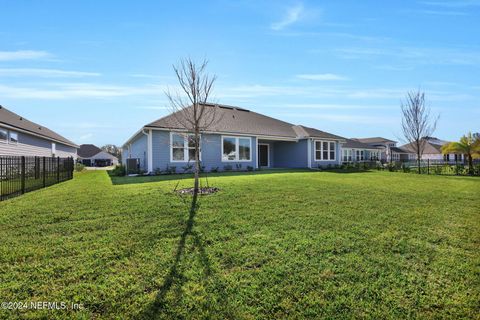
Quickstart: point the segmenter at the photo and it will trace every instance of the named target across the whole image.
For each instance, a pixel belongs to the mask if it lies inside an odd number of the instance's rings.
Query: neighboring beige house
[[[87,166],[92,167],[104,167],[113,165],[117,165],[119,162],[118,158],[109,153],[106,152],[96,146],[92,144],[82,144],[78,150],[78,158],[80,162]]]
[[[450,142],[442,140],[437,138],[433,137],[425,137],[425,146],[423,151],[422,160],[441,160],[451,162],[461,162],[464,160],[464,156],[460,154],[443,154],[441,150],[442,146]],[[416,160],[417,157],[413,143],[409,143],[402,146],[401,148],[410,152],[409,159],[412,160]]]

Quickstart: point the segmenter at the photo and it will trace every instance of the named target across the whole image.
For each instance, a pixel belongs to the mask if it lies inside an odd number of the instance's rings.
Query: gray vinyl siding
[[[146,171],[148,170],[147,155],[147,136],[141,132],[126,146],[126,150],[124,150],[122,158],[123,163],[126,164],[126,160],[129,158],[138,158],[140,161],[140,169]]]
[[[201,155],[201,161],[203,166],[205,166],[205,170],[209,171],[213,168],[217,168],[221,171],[226,166],[230,164],[234,170],[237,164],[241,165],[241,169],[245,169],[249,166],[255,167],[256,159],[256,137],[251,137],[251,161],[233,162],[222,162],[222,156],[221,135],[215,134],[203,134],[201,137],[201,146],[202,150]],[[177,172],[182,172],[184,167],[188,165],[189,161],[181,162],[171,161],[170,132],[166,131],[152,130],[152,137],[153,165],[153,170],[159,169],[164,170],[168,167],[176,166]]]
[[[52,141],[25,133],[16,131],[18,135],[18,143],[14,144],[0,141],[0,155],[15,156],[39,156],[52,157]],[[77,157],[77,148],[62,144],[58,142],[55,142],[56,146],[56,152],[55,156],[60,157]]]
[[[307,139],[304,139],[297,142],[293,142],[279,141],[273,143],[273,167],[280,168],[308,168],[308,148]]]

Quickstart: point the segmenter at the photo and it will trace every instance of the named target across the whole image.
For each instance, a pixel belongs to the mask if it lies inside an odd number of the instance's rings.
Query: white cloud
[[[80,141],[83,141],[91,139],[94,135],[91,133],[86,133],[88,134],[81,135],[79,138]]]
[[[0,51],[0,61],[26,60],[31,60],[48,58],[52,56],[51,54],[45,51],[24,50],[21,50],[17,51]]]
[[[377,109],[387,109],[398,108],[398,105],[373,105],[343,104],[324,104],[310,103],[312,104],[306,103],[308,104],[290,104],[280,105],[273,106],[276,108],[281,107],[281,108],[304,109],[316,109],[323,110],[327,109],[346,110],[350,110]]]
[[[288,8],[286,13],[283,19],[282,20],[271,24],[271,29],[277,31],[281,30],[295,23],[301,19],[304,13],[304,8],[302,4],[298,4],[298,5]]]
[[[138,108],[136,109],[151,110],[167,110],[171,109],[165,106],[139,106],[135,108]]]
[[[327,73],[323,74],[302,74],[296,75],[296,78],[307,80],[326,81],[331,81],[348,80],[348,78],[343,76],[338,75],[336,74]]]
[[[0,76],[8,77],[38,77],[55,78],[76,77],[80,77],[99,76],[102,74],[93,72],[69,71],[53,69],[46,69],[24,68],[2,68],[0,71]]]
[[[447,0],[445,1],[423,1],[422,4],[433,6],[443,7],[456,8],[460,8],[476,6],[480,6],[480,0],[457,0],[453,1],[451,0]]]
[[[420,13],[428,14],[429,15],[448,16],[464,16],[469,15],[465,12],[457,11],[453,11],[447,10],[449,11],[431,10],[421,10]]]
[[[155,85],[137,86],[139,87],[128,86],[110,85],[90,83],[71,83],[69,84],[62,84],[39,87],[21,87],[2,85],[0,83],[0,95],[6,97],[22,99],[48,99],[52,100],[61,99],[92,98],[102,98],[117,97],[150,95],[152,96],[159,95],[163,96],[166,88],[165,86]]]
[[[322,120],[331,122],[350,123],[363,124],[367,125],[371,124],[375,125],[382,124],[382,125],[389,124],[394,124],[398,123],[398,118],[393,117],[381,116],[372,116],[337,114],[320,114],[316,113],[308,114],[303,113],[299,114],[297,113],[293,114],[282,114],[290,117],[299,117],[306,118],[310,120]]]
[[[390,64],[394,58],[402,62],[409,64],[420,64],[429,65],[433,64],[448,65],[480,65],[480,53],[478,48],[465,49],[455,48],[433,48],[411,47],[405,47],[399,46],[397,47],[347,47],[334,49],[334,51],[339,58],[348,59],[356,59],[375,60],[377,64],[379,59],[382,57],[388,58]]]

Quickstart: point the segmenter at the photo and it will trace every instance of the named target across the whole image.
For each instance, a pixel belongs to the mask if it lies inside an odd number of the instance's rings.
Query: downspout
[[[153,151],[152,153],[153,146],[153,142],[152,131],[150,128],[147,133],[144,128],[141,133],[147,136],[147,173],[150,174],[153,172]]]

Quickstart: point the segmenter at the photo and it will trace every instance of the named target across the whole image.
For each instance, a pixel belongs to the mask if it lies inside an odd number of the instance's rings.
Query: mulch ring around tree
[[[221,189],[214,187],[201,187],[203,188],[199,188],[199,190],[198,194],[201,195],[206,195],[215,193],[219,191]],[[184,189],[180,189],[175,191],[179,194],[184,195],[190,194],[188,195],[193,195],[194,189],[195,188],[186,188]]]

